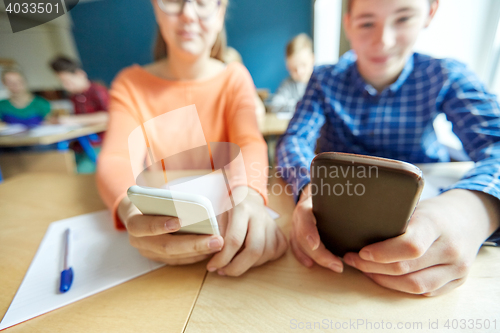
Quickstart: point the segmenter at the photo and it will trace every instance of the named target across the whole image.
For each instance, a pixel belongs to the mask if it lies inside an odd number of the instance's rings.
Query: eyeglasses
[[[213,15],[217,10],[221,4],[221,0],[157,0],[158,5],[161,10],[167,14],[172,15],[179,15],[182,11],[184,7],[187,2],[192,2],[194,6],[195,11],[199,18],[206,19]]]

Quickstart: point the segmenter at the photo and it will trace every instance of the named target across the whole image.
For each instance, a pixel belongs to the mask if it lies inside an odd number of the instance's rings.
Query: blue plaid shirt
[[[357,69],[355,52],[348,51],[336,65],[317,67],[310,80],[303,99],[297,104],[297,108],[285,134],[280,138],[277,148],[277,164],[284,179],[293,186],[296,199],[301,189],[310,182],[309,171],[311,162],[314,157],[317,143],[319,152],[335,151],[376,156],[416,163],[446,162],[450,160],[448,150],[438,141],[433,126],[433,121],[439,113],[444,113],[453,126],[453,130],[462,142],[466,152],[476,165],[464,178],[448,189],[464,189],[481,191],[500,199],[500,107],[495,95],[489,93],[474,73],[457,61],[448,59],[434,59],[428,56],[416,53],[410,57],[398,79],[381,93],[365,82]]]

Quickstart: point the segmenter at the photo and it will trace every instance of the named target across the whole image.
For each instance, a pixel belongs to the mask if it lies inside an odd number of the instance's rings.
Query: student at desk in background
[[[438,142],[432,124],[438,113],[445,113],[468,154],[477,164],[462,180],[437,197],[423,201],[418,205],[405,234],[395,238],[367,246],[358,253],[347,253],[343,262],[357,268],[378,284],[395,290],[428,296],[438,295],[449,291],[463,283],[482,243],[498,229],[500,216],[500,107],[496,96],[489,93],[475,75],[464,65],[452,59],[436,59],[411,51],[420,31],[429,25],[438,8],[439,0],[351,0],[344,21],[344,27],[353,50],[344,55],[336,65],[320,67],[312,75],[307,91],[277,148],[277,160],[287,181],[292,184],[298,202],[293,214],[291,246],[296,257],[304,265],[310,267],[315,262],[336,272],[342,272],[344,263],[325,248],[320,240],[312,210],[310,176],[296,170],[308,170],[316,148],[316,141],[319,136],[319,150],[372,155],[416,163],[449,162],[446,148]],[[500,238],[498,230],[493,237]]]
[[[298,101],[303,97],[306,87],[314,68],[314,61],[313,44],[311,39],[306,34],[302,33],[291,40],[286,47],[286,66],[290,76],[282,82],[274,96],[268,104],[271,112],[276,113],[286,113],[292,116],[294,112]]]
[[[155,52],[155,63],[143,67],[135,65],[120,72],[111,87],[110,121],[98,164],[97,180],[100,194],[113,213],[117,227],[128,230],[131,245],[137,248],[144,257],[174,265],[194,263],[212,257],[206,267],[211,272],[217,271],[221,275],[238,276],[253,267],[278,258],[287,250],[286,238],[266,210],[267,192],[267,147],[257,125],[255,109],[255,88],[249,73],[243,65],[235,62],[226,65],[223,60],[226,43],[222,36],[227,0],[177,1],[151,0],[159,30]],[[248,196],[232,210],[226,227],[221,227],[222,236],[198,235],[171,235],[180,228],[179,218],[142,215],[126,196],[127,188],[135,184],[129,156],[128,141],[129,135],[133,130],[147,121],[163,114],[192,104],[196,105],[199,118],[207,142],[230,142],[239,146],[245,161],[247,178],[253,182],[233,188],[233,193],[248,189]],[[176,134],[177,141],[159,142],[151,140],[150,146],[163,145],[176,152],[182,144],[182,135],[189,135],[191,129],[180,123],[177,127],[180,132]]]
[[[64,115],[58,117],[58,122],[65,124],[89,124],[106,122],[108,119],[108,113],[109,95],[107,89],[103,86],[89,80],[85,71],[74,61],[60,55],[49,64],[60,80],[65,90],[71,94],[70,98],[74,107],[75,115]]]
[[[0,120],[6,123],[13,124],[21,124],[31,127],[41,124],[44,119],[50,112],[50,103],[42,97],[33,95],[28,89],[25,77],[18,69],[7,69],[2,72],[1,77],[2,82],[9,92],[11,96],[7,99],[0,101]]]

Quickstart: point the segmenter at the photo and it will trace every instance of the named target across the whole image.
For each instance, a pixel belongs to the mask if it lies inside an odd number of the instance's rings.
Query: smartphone
[[[367,245],[398,236],[404,233],[418,202],[424,185],[424,181],[421,170],[412,164],[396,160],[360,155],[328,152],[317,155],[311,163],[311,184],[313,207],[313,212],[316,218],[320,237],[326,248],[336,255],[342,258],[346,252],[358,252]]]
[[[181,221],[181,229],[175,233],[190,233],[199,234],[220,235],[215,213],[211,203],[209,199],[201,195],[187,193],[162,189],[145,187],[134,185],[128,189],[127,194],[132,203],[145,215],[158,215],[179,217]]]

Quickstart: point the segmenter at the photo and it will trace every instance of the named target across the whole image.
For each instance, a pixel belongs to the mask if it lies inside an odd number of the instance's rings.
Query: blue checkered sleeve
[[[322,90],[319,85],[319,81],[315,71],[312,75],[307,87],[305,94],[302,100],[298,102],[295,113],[289,124],[286,132],[278,141],[276,154],[278,171],[281,177],[292,185],[295,199],[297,201],[301,189],[310,182],[309,168],[315,153],[316,144],[321,128],[325,122],[325,117],[322,104],[325,98],[322,94]]]
[[[461,181],[444,190],[459,189],[464,189],[484,192],[500,200],[500,107],[496,96],[488,93],[483,85],[477,77],[463,65],[450,60],[447,64],[449,68],[449,75],[448,88],[443,99],[442,110],[453,125],[453,130],[462,142],[465,150],[471,159],[476,162],[475,167],[468,172]],[[500,229],[490,239],[500,240]]]
[[[458,70],[451,67],[448,84],[450,89],[443,89],[446,93],[441,107],[448,119],[453,125],[453,130],[462,142],[465,150],[473,161],[477,162],[474,168],[459,182],[451,187],[481,191],[500,199],[500,108],[496,96],[489,93],[475,75],[466,69]],[[448,66],[464,66],[454,62],[448,62]]]

